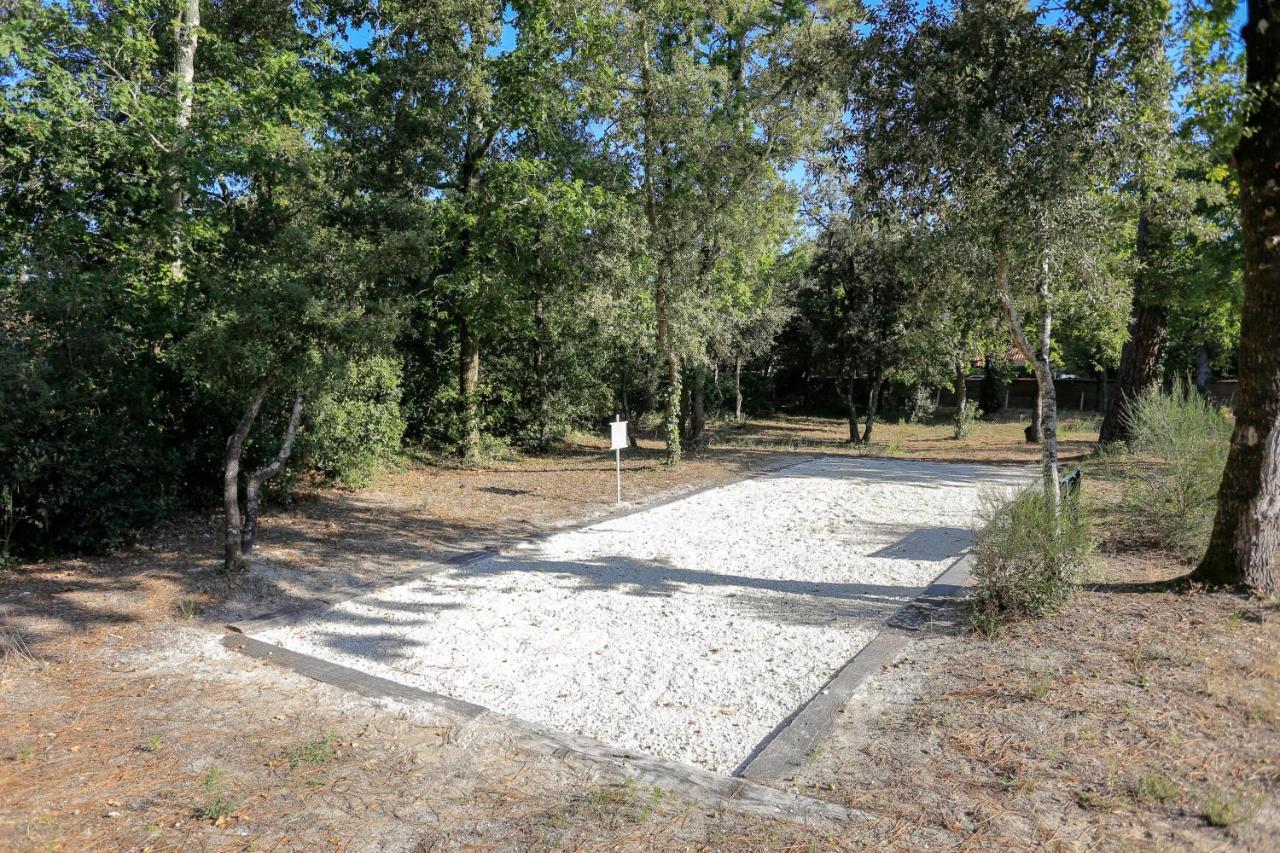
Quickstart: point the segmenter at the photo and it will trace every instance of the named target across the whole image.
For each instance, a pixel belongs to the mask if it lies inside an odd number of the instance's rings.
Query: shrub
[[[935,416],[937,407],[936,401],[937,397],[930,388],[922,384],[914,387],[910,403],[910,410],[907,422],[915,424],[926,423]]]
[[[958,407],[954,419],[954,428],[953,439],[962,439],[969,434],[973,423],[976,419],[978,414],[978,404],[973,401],[966,401],[965,405]]]
[[[1153,531],[1163,546],[1187,559],[1196,559],[1207,543],[1214,518],[1217,492],[1229,447],[1232,425],[1225,413],[1201,397],[1194,388],[1179,380],[1169,395],[1154,387],[1133,401],[1127,412],[1131,433],[1131,450],[1145,459],[1131,461],[1122,508],[1135,527]]]
[[[986,525],[975,546],[974,589],[970,599],[972,625],[981,633],[994,637],[1006,622],[1021,618],[1036,618],[1052,613],[1068,601],[1075,587],[1087,572],[1095,544],[1087,511],[1079,491],[1065,499],[1056,519],[1038,486],[1010,496],[984,495],[980,516]]]
[[[307,464],[326,478],[348,485],[364,485],[377,468],[399,450],[406,424],[400,409],[400,365],[386,356],[350,363],[336,382],[312,404],[301,453]]]

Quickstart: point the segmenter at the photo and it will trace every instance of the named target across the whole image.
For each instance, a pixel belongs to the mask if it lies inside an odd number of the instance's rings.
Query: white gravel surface
[[[872,638],[889,616],[936,577],[971,543],[980,490],[1026,484],[1032,472],[1007,467],[825,457],[576,530],[336,606],[306,622],[262,632],[260,640],[619,746],[728,772]]]

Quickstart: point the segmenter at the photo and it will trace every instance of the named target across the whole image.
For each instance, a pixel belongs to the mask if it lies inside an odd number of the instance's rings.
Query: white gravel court
[[[575,530],[336,606],[307,621],[262,632],[259,640],[618,746],[728,772],[875,635],[885,620],[932,581],[971,543],[981,489],[1008,489],[1029,481],[1032,471],[1008,467],[827,457]]]

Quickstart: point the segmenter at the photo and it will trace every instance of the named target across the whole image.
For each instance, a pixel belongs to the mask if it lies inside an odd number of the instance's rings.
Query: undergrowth
[[[1229,448],[1232,425],[1225,412],[1200,396],[1194,388],[1179,380],[1168,395],[1155,386],[1139,397],[1128,407],[1132,452],[1122,510],[1133,528],[1153,532],[1163,547],[1189,561],[1198,559],[1207,543],[1212,528],[1218,488]]]
[[[975,546],[974,589],[969,601],[972,626],[981,634],[994,638],[1007,623],[1024,618],[1038,618],[1052,613],[1065,604],[1088,571],[1095,546],[1089,514],[1079,491],[1064,497],[1060,512],[1055,516],[1039,488],[1031,488],[1010,496],[983,494],[980,516],[985,526]]]

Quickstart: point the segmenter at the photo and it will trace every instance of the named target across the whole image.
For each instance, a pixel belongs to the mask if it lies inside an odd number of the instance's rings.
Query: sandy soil
[[[338,606],[306,621],[254,635],[267,642],[622,747],[730,773],[776,725],[817,691],[840,666],[874,637],[884,620],[930,583],[971,542],[980,490],[1010,490],[1033,476],[1025,469],[883,460],[824,458],[552,537]]]
[[[1280,610],[1224,593],[1185,595],[1133,584],[1180,575],[1186,568],[1102,516],[1104,584],[1080,594],[1063,615],[1014,629],[998,642],[977,641],[963,629],[963,613],[918,643],[844,712],[845,723],[793,786],[866,809],[870,817],[833,832],[746,817],[605,778],[594,767],[526,752],[504,741],[474,740],[215,647],[224,622],[305,597],[393,584],[395,566],[591,518],[610,507],[613,468],[600,443],[470,469],[411,461],[362,493],[319,490],[265,518],[260,564],[230,592],[217,572],[217,517],[180,520],[111,557],[55,560],[0,575],[0,849],[28,850],[845,849],[1277,849],[1280,845],[1280,720]],[[842,445],[840,421],[778,419],[720,433],[711,450],[674,471],[661,467],[653,442],[628,459],[636,500],[729,480],[797,451],[868,452]],[[879,425],[870,454],[1025,463],[1034,456],[1014,423],[981,424],[964,441],[951,441],[947,425]],[[1116,501],[1115,489],[1090,470],[1085,487],[1104,510]],[[1082,454],[1091,435],[1084,422],[1067,429],[1068,453]]]

